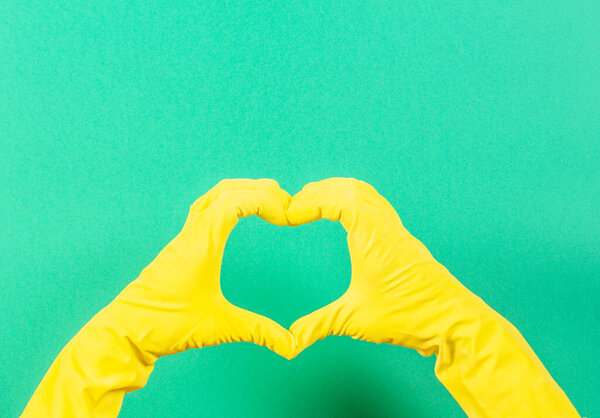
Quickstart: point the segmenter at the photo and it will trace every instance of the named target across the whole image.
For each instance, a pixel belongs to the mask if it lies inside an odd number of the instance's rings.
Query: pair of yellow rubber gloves
[[[185,350],[235,341],[247,341],[263,345],[290,360],[315,341],[330,335],[345,335],[372,342],[394,344],[413,348],[423,355],[437,354],[435,374],[470,417],[578,417],[578,413],[517,330],[507,321],[466,288],[443,266],[435,260],[425,246],[405,229],[393,207],[368,184],[354,179],[332,178],[307,185],[292,198],[273,180],[224,180],[193,204],[182,231],[161,251],[154,261],[107,306],[91,319],[63,349],[43,379],[23,413],[25,417],[61,417],[116,416],[120,410],[124,394],[144,386],[158,357]],[[273,224],[296,226],[324,218],[341,222],[347,232],[352,266],[351,285],[341,298],[296,321],[288,331],[268,318],[232,305],[223,295],[220,286],[220,270],[226,240],[239,218],[256,215]]]

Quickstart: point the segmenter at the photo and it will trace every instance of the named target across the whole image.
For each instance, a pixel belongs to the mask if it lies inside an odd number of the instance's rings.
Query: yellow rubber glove
[[[232,305],[223,296],[220,286],[220,268],[226,240],[239,218],[256,214],[269,222],[279,225],[287,225],[285,211],[290,198],[273,180],[225,180],[195,202],[192,206],[182,231],[161,251],[154,261],[107,306],[89,321],[61,352],[43,379],[23,413],[23,417],[115,417],[119,412],[124,394],[144,386],[158,357],[188,349],[235,341],[246,341],[268,346],[272,350],[288,358],[292,355],[294,344],[291,334],[272,320]]]
[[[296,354],[316,341],[329,335],[345,335],[377,343],[388,343],[414,348],[424,355],[438,354],[434,373],[470,417],[575,417],[579,416],[565,394],[554,381],[516,328],[467,289],[431,256],[428,250],[404,228],[393,207],[368,184],[354,179],[333,178],[306,185],[291,201],[287,214],[290,225],[298,225],[324,218],[341,222],[346,230],[352,268],[351,283],[347,292],[336,301],[296,321],[290,329],[296,340]]]

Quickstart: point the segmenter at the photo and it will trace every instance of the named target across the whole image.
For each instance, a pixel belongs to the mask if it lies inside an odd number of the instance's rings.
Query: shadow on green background
[[[600,3],[593,1],[548,1],[543,6],[516,2],[351,2],[338,5],[319,2],[228,2],[210,7],[196,2],[116,1],[103,6],[48,1],[0,3],[0,323],[0,415],[18,416],[58,352],[81,327],[143,269],[183,225],[190,203],[224,177],[274,178],[293,195],[307,182],[333,176],[351,176],[370,182],[396,207],[405,224],[463,283],[516,325],[583,416],[600,416],[597,360],[600,282],[600,48]],[[408,349],[332,337],[317,343],[291,362],[252,344],[233,344],[196,350],[160,359],[145,389],[126,395],[121,416],[250,416],[273,417],[330,416],[464,416],[459,407],[433,374],[434,357],[424,358]],[[227,245],[222,278],[224,294],[240,306],[268,315],[286,327],[296,318],[337,298],[348,287],[350,267],[344,232],[338,224],[323,221],[298,228],[277,228],[253,218],[241,221]]]

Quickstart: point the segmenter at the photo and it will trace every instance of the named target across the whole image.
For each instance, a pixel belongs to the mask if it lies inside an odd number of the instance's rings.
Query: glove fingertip
[[[252,328],[252,338],[254,343],[260,345],[265,346],[279,355],[287,359],[291,359],[295,350],[295,340],[290,332],[271,319],[256,314],[254,326]]]

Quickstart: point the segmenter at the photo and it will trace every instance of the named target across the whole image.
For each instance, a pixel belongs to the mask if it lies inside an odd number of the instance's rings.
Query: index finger
[[[222,180],[216,185],[193,203],[191,210],[195,212],[199,212],[206,209],[224,193],[229,192],[243,190],[261,190],[273,194],[278,198],[282,205],[287,206],[289,202],[290,196],[287,192],[280,188],[279,184],[275,180],[263,178],[261,179],[226,179]]]
[[[378,194],[373,187],[364,182],[351,178],[332,178],[307,184],[300,192],[293,196],[287,211],[288,223],[293,226],[300,225],[322,219],[328,219],[334,221],[339,221],[348,232],[358,227],[359,221],[361,225],[368,224],[372,225],[377,222],[377,217],[388,217],[391,211],[396,217],[395,212],[383,197]]]

